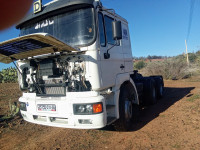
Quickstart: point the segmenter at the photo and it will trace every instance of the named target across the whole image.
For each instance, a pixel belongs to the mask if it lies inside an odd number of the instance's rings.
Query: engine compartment
[[[79,55],[73,55],[71,56],[53,56],[45,58],[40,58],[21,61],[18,61],[18,65],[19,69],[18,73],[18,77],[20,88],[21,90],[25,90],[31,93],[35,93],[39,96],[51,95],[52,96],[62,96],[66,95],[66,92],[72,92],[91,91],[92,88],[90,82],[86,78],[86,62],[83,56]]]

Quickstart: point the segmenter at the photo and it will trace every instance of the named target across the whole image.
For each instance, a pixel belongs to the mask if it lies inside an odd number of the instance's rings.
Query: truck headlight
[[[20,110],[25,111],[27,111],[26,103],[24,102],[20,102]]]
[[[74,114],[77,115],[87,115],[98,114],[103,112],[103,104],[101,103],[96,103],[94,104],[74,104],[73,106],[74,110]]]

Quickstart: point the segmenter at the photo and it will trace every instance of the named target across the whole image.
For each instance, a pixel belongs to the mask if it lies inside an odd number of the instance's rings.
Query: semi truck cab
[[[161,76],[145,77],[133,70],[133,63],[131,46],[129,29],[127,20],[116,14],[114,10],[105,8],[102,4],[100,0],[55,0],[36,9],[17,24],[16,28],[20,30],[20,37],[0,43],[0,62],[8,63],[17,61],[18,77],[19,87],[23,92],[23,96],[19,98],[21,114],[26,121],[33,123],[50,126],[83,129],[95,129],[104,127],[107,125],[113,124],[117,130],[130,130],[132,123],[138,116],[139,108],[143,105],[156,103],[157,99],[162,96],[164,83]],[[36,2],[40,4],[41,0]]]

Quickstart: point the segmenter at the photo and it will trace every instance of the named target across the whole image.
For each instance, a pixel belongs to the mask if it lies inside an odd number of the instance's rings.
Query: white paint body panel
[[[81,92],[76,93],[68,93],[66,97],[45,97],[47,98],[36,97],[36,95],[35,94],[25,93],[23,95],[19,100],[21,102],[25,102],[27,105],[27,111],[21,111],[21,113],[24,119],[29,122],[39,124],[50,126],[60,127],[67,128],[91,129],[101,128],[105,126],[107,122],[107,116],[105,112],[105,110],[104,112],[100,114],[90,115],[74,115],[73,110],[73,104],[77,104],[92,103],[102,102],[104,106],[105,106],[105,100],[103,96],[98,95],[98,93],[94,92]],[[37,109],[37,104],[55,104],[56,106],[56,112],[39,112]],[[49,119],[52,117],[57,118],[65,118],[66,122],[53,122]],[[80,124],[78,120],[80,119],[87,119],[92,121],[92,124]],[[33,115],[34,116],[43,116],[45,119],[41,121],[41,120],[34,119]],[[107,108],[103,108],[104,110]]]

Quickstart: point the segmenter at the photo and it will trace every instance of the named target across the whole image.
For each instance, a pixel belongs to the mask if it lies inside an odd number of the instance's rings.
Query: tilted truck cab
[[[20,31],[20,37],[0,43],[0,62],[8,63],[17,61],[19,87],[23,92],[23,96],[19,98],[21,114],[26,121],[38,124],[60,127],[84,129],[93,129],[105,127],[107,125],[113,124],[117,130],[130,130],[132,123],[138,116],[139,106],[156,103],[157,99],[161,97],[163,93],[163,80],[161,76],[144,77],[133,70],[133,63],[129,30],[127,21],[118,15],[112,10],[104,8],[99,0],[55,0],[43,6],[41,10],[27,16],[16,26]]]

